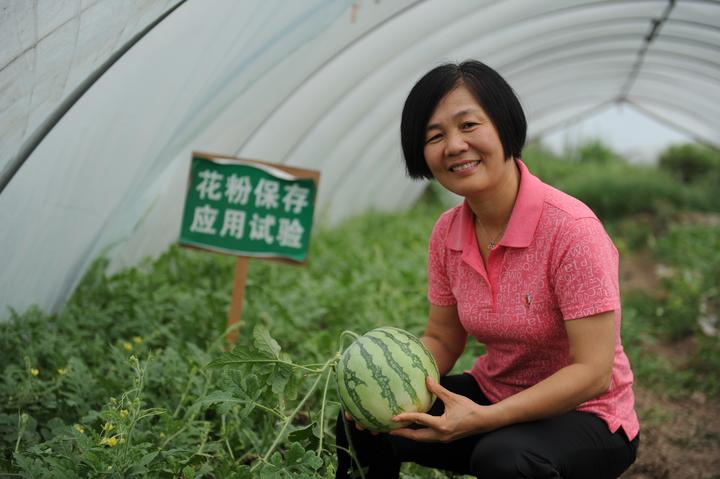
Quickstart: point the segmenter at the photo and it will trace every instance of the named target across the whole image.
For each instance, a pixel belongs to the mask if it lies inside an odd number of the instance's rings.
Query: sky
[[[554,151],[560,153],[568,146],[572,147],[578,144],[591,139],[600,139],[612,149],[632,162],[647,163],[656,161],[658,154],[668,146],[679,143],[694,142],[692,138],[686,134],[670,128],[628,106],[613,106],[593,116],[570,127],[558,130],[543,138],[542,142]]]

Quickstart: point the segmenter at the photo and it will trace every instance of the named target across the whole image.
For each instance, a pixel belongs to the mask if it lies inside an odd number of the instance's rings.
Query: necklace
[[[486,247],[488,251],[492,250],[497,244],[505,230],[507,223],[505,225],[494,239],[490,240]],[[475,217],[475,221],[480,227],[485,235],[485,236],[489,237],[489,234],[482,223]]]

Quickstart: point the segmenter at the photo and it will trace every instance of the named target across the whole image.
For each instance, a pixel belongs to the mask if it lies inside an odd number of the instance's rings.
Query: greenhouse
[[[720,199],[720,2],[705,0],[169,0],[0,0],[0,346],[3,372],[0,387],[0,476],[42,477],[335,477],[335,424],[340,404],[331,374],[351,336],[382,326],[396,326],[421,337],[428,317],[428,242],[437,218],[460,201],[437,182],[407,176],[400,134],[403,105],[411,89],[425,73],[443,63],[477,59],[500,73],[515,91],[527,118],[527,139],[521,160],[541,180],[585,203],[599,218],[620,255],[623,343],[635,376],[636,407],[643,436],[638,459],[622,478],[713,477],[720,468]],[[237,297],[239,261],[232,255],[179,245],[194,155],[251,161],[285,181],[305,180],[304,186],[285,184],[285,211],[313,207],[314,217],[278,223],[286,233],[274,239],[291,250],[300,239],[290,234],[304,221],[309,254],[280,261],[253,258],[243,268],[242,320],[233,326],[235,349],[227,346],[228,313]],[[597,135],[560,152],[547,146],[552,136],[618,108],[683,139],[682,144],[666,145],[651,162],[630,161]],[[400,477],[461,477],[407,463]],[[470,343],[452,371],[468,370],[484,345]]]

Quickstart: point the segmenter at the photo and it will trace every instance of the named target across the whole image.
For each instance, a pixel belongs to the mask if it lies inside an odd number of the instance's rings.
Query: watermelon
[[[382,432],[409,425],[392,421],[392,417],[402,412],[427,412],[436,397],[426,389],[426,377],[430,376],[437,382],[439,378],[438,368],[432,355],[417,337],[401,329],[393,327],[381,327],[372,330],[357,339],[343,352],[336,369],[338,391],[343,408],[352,415],[354,420],[370,431]]]

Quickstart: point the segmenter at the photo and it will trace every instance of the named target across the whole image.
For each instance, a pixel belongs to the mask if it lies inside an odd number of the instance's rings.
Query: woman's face
[[[505,161],[503,147],[493,123],[468,89],[462,84],[449,92],[438,104],[427,124],[424,151],[425,160],[434,177],[442,186],[456,194],[468,197],[489,193],[499,184],[514,165],[513,161]]]

